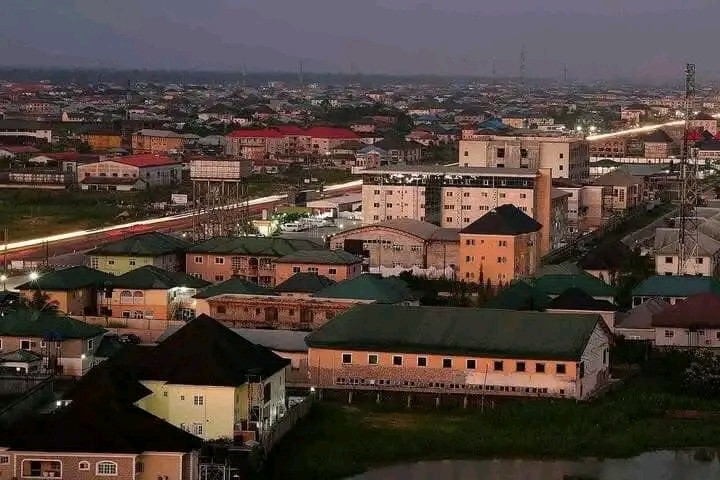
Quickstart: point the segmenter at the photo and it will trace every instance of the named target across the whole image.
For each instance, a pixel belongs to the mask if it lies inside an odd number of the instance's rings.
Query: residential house
[[[609,381],[609,345],[612,336],[599,315],[563,314],[439,307],[404,307],[389,305],[361,305],[335,318],[307,337],[311,384],[321,390],[392,392],[408,397],[421,395],[456,394],[469,397],[468,402],[480,404],[479,398],[489,395],[565,397],[581,400],[590,398]]]
[[[652,319],[654,314],[663,310],[670,305],[660,298],[651,298],[627,311],[616,315],[615,335],[622,336],[625,340],[655,342],[655,330],[652,324]]]
[[[261,328],[276,328],[292,330],[312,330],[324,325],[327,321],[361,303],[417,304],[415,297],[404,283],[396,278],[384,278],[367,274],[337,283],[325,277],[304,272],[296,274],[272,291],[263,291],[258,287],[253,288],[244,280],[235,279],[208,288],[195,295],[197,313],[202,309],[218,320],[234,327]]]
[[[598,300],[606,300],[613,303],[616,293],[616,289],[602,280],[584,271],[579,273],[568,273],[570,274],[556,273],[544,274],[535,278],[532,282],[537,289],[552,299],[560,295],[568,289],[573,287],[581,290],[590,296]]]
[[[88,144],[92,150],[101,152],[114,149],[118,149],[122,147],[122,134],[118,132],[106,130],[90,130],[80,134],[80,140]]]
[[[275,268],[274,284],[280,284],[295,274],[302,272],[314,273],[325,276],[333,280],[338,281],[354,278],[362,273],[362,257],[340,250],[324,250],[314,249],[312,250],[299,250],[274,260]]]
[[[184,146],[185,140],[182,135],[171,131],[165,130],[142,129],[132,134],[132,152],[135,154],[165,154],[181,152]]]
[[[648,278],[643,281],[632,290],[633,306],[639,305],[652,298],[659,298],[670,304],[674,305],[678,301],[683,300],[691,296],[698,295],[704,293],[720,293],[720,283],[716,278],[705,276],[675,275],[670,276],[664,275],[657,275]]]
[[[688,235],[688,251],[693,252],[694,256],[686,260],[681,271],[680,258],[679,228],[656,228],[654,242],[654,250],[656,271],[657,275],[687,275],[716,276],[720,271],[720,242],[702,232],[697,232],[697,236]]]
[[[627,170],[622,169],[618,169],[610,172],[599,177],[592,182],[594,185],[602,187],[602,210],[604,214],[622,214],[631,208],[641,204],[644,199],[644,183],[642,178],[631,175]]]
[[[387,164],[389,160],[388,152],[374,145],[369,145],[357,151],[355,155],[355,166],[357,169],[376,168]]]
[[[444,228],[420,220],[408,218],[399,218],[353,228],[336,233],[330,239],[330,248],[334,250],[343,250],[365,258],[370,271],[378,273],[397,273],[401,270],[412,269],[413,272],[433,277],[454,277],[458,263],[459,236],[457,228]]]
[[[540,259],[538,232],[543,226],[512,204],[506,204],[493,209],[459,232],[459,277],[461,281],[484,283],[488,281],[493,285],[509,282],[517,278],[529,277],[535,274]]]
[[[599,300],[594,298],[579,288],[571,287],[556,297],[550,300],[546,307],[546,312],[563,313],[581,313],[596,314],[601,316],[610,331],[614,332],[616,314],[618,307],[610,301],[606,300]]]
[[[195,245],[187,249],[186,260],[186,270],[188,274],[213,282],[221,282],[236,276],[264,286],[275,286],[275,260],[292,253],[302,250],[322,250],[322,246],[309,240],[301,239],[289,239],[277,237],[247,237],[215,237]]]
[[[32,300],[37,291],[48,296],[47,302],[56,305],[59,311],[69,315],[97,315],[97,291],[102,291],[114,276],[105,272],[84,266],[76,266],[42,274],[37,279],[21,284],[15,288],[21,292],[22,297],[28,300]]]
[[[171,479],[200,480],[199,456],[202,440],[129,403],[124,405],[113,396],[103,392],[103,384],[98,384],[82,398],[75,399],[68,405],[48,412],[25,416],[0,435],[0,478],[25,479],[47,478],[80,480],[105,478],[143,480]]]
[[[186,320],[194,317],[191,297],[201,288],[206,287],[209,283],[199,278],[188,275],[183,272],[168,271],[152,265],[146,265],[127,272],[112,279],[110,286],[98,295],[98,305],[101,311],[105,316],[117,318],[159,320]]]
[[[42,357],[42,367],[53,373],[72,376],[82,376],[94,363],[94,353],[105,331],[103,328],[80,321],[70,317],[45,311],[16,308],[5,311],[0,322],[0,348],[3,352],[28,351],[38,354]]]
[[[245,433],[261,433],[274,424],[286,412],[285,375],[289,361],[280,357],[265,347],[250,342],[213,319],[203,315],[189,322],[149,351],[135,368],[135,376],[147,392],[135,405],[171,424],[206,440],[232,439]]]
[[[709,292],[691,296],[686,299],[673,304],[652,315],[652,326],[655,333],[654,344],[659,347],[697,347],[701,348],[720,347],[720,294],[713,292]]]
[[[422,157],[422,145],[416,142],[390,138],[386,138],[373,144],[386,152],[390,163],[407,165],[419,163]]]
[[[662,128],[648,134],[643,137],[644,149],[644,157],[647,158],[663,159],[668,158],[674,154],[675,150],[673,144],[673,140]]]
[[[590,249],[581,259],[578,264],[586,272],[596,277],[605,282],[614,283],[614,280],[626,265],[629,258],[633,253],[627,245],[621,241],[606,241],[597,246]]]
[[[185,252],[192,245],[181,238],[159,232],[150,232],[130,236],[123,239],[104,244],[86,253],[89,258],[90,267],[115,275],[121,275],[141,266],[152,265],[170,271],[180,271],[184,270]]]
[[[83,190],[98,190],[107,189],[115,184],[117,190],[128,190],[131,185],[133,189],[138,184],[138,180],[142,180],[148,187],[171,185],[180,183],[182,174],[182,163],[169,157],[155,154],[144,154],[121,157],[115,157],[111,159],[80,165],[77,168],[78,179]]]

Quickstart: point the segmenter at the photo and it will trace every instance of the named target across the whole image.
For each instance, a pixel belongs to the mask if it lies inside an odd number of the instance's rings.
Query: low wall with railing
[[[260,439],[260,443],[265,454],[269,453],[276,444],[303,418],[310,412],[314,398],[312,397],[305,397],[302,401],[290,407],[284,416],[262,434]]]

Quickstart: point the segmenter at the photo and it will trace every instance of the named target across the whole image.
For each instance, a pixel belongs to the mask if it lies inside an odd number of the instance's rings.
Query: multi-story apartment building
[[[363,171],[363,224],[370,224],[400,218],[408,218],[423,221],[447,228],[464,228],[492,209],[504,204],[513,204],[543,225],[540,235],[541,254],[550,250],[551,241],[549,225],[555,225],[551,209],[552,189],[549,169],[508,168],[447,167],[423,165],[411,168],[391,167]]]
[[[331,127],[314,127],[305,129],[292,125],[285,125],[274,128],[254,129],[242,129],[234,131],[227,135],[226,154],[233,156],[241,156],[248,159],[260,159],[278,155],[325,155],[334,148],[348,141],[360,139],[358,135],[350,129]]]
[[[80,139],[89,144],[93,151],[104,151],[122,147],[122,136],[120,132],[107,131],[101,130],[93,130],[81,134]]]
[[[590,154],[592,157],[611,158],[622,158],[628,156],[628,143],[626,137],[613,137],[589,142]]]
[[[506,134],[487,134],[464,130],[459,145],[459,166],[470,167],[523,168],[534,169],[543,168],[551,170],[553,178],[567,178],[578,181],[589,178],[589,143],[581,137],[538,132],[526,133],[513,132]]]
[[[164,130],[142,129],[132,134],[132,149],[133,153],[173,153],[182,150],[184,145],[184,139],[182,135],[171,131]]]

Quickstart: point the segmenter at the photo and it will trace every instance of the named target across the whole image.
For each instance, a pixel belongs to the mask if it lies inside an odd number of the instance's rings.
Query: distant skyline
[[[0,66],[170,69],[189,70],[241,70],[244,64],[249,71],[296,71],[302,61],[304,71],[376,74],[421,74],[490,76],[494,66],[497,76],[518,76],[521,47],[525,45],[528,78],[561,78],[566,65],[569,78],[583,80],[623,78],[640,81],[681,81],[684,62],[697,62],[699,81],[720,78],[713,41],[716,21],[720,16],[720,2],[709,0],[544,0],[507,0],[500,2],[467,0],[23,0],[4,0],[0,24]]]

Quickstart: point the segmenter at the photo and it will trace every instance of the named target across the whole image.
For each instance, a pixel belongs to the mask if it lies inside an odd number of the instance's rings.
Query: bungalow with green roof
[[[167,320],[189,320],[195,317],[192,305],[192,296],[196,294],[199,289],[206,287],[210,283],[201,279],[179,272],[168,271],[155,266],[144,266],[128,272],[113,279],[108,289],[98,295],[98,304],[102,313],[109,317],[130,319]],[[167,323],[160,328],[166,328]]]
[[[597,300],[605,300],[613,302],[616,294],[616,289],[598,278],[584,271],[580,273],[567,275],[559,274],[550,274],[535,278],[532,282],[533,286],[546,295],[551,298],[555,298],[570,288],[578,288]]]
[[[367,274],[337,283],[318,275],[303,272],[296,274],[281,285],[279,289],[269,290],[241,279],[234,279],[209,287],[195,295],[195,314],[206,313],[231,327],[258,328],[269,328],[293,330],[312,330],[321,326],[336,316],[359,304],[370,303],[387,303],[416,304],[414,297],[406,285],[400,279],[382,277]],[[302,290],[302,293],[294,294],[288,290]]]
[[[180,271],[184,270],[185,251],[192,245],[181,238],[159,232],[147,232],[104,244],[88,252],[89,266],[111,274],[120,275],[139,267],[149,265],[172,271]]]
[[[311,385],[320,390],[348,391],[348,399],[352,399],[352,392],[379,391],[407,397],[408,403],[415,396],[461,395],[471,404],[479,404],[484,395],[543,397],[561,397],[582,400],[590,398],[609,382],[609,346],[612,335],[600,316],[587,314],[562,314],[448,307],[412,307],[393,305],[372,304],[357,306],[332,320],[306,337]]]
[[[500,290],[496,295],[488,300],[482,307],[486,308],[525,311],[525,310],[538,311],[544,310],[551,300],[548,296],[526,281],[518,280],[513,282],[508,286]]]
[[[265,286],[275,286],[275,261],[280,258],[300,251],[315,250],[324,250],[321,245],[306,239],[292,239],[276,237],[261,237],[246,236],[242,237],[214,237],[189,248],[186,255],[186,273],[213,282],[222,282],[235,276]]]
[[[632,291],[633,306],[637,306],[652,298],[659,298],[670,304],[674,304],[679,300],[683,300],[691,296],[706,293],[720,293],[720,282],[713,277],[703,276],[692,276],[688,275],[678,276],[657,275],[648,278],[635,287]]]
[[[48,296],[48,301],[57,306],[58,310],[69,315],[97,315],[97,293],[115,277],[105,272],[84,266],[76,266],[41,274],[36,280],[31,280],[16,287],[24,298],[31,300],[38,290]]]
[[[295,274],[303,272],[313,273],[325,276],[333,280],[338,281],[354,278],[362,273],[362,258],[342,250],[303,250],[292,253],[275,260],[275,277],[274,284],[279,285]]]
[[[105,332],[103,328],[83,322],[74,318],[49,312],[21,308],[7,311],[0,319],[0,352],[7,353],[22,351],[32,352],[42,358],[41,369],[54,373],[72,376],[82,376],[94,363],[94,354]],[[20,356],[14,356],[13,360],[18,360]]]

